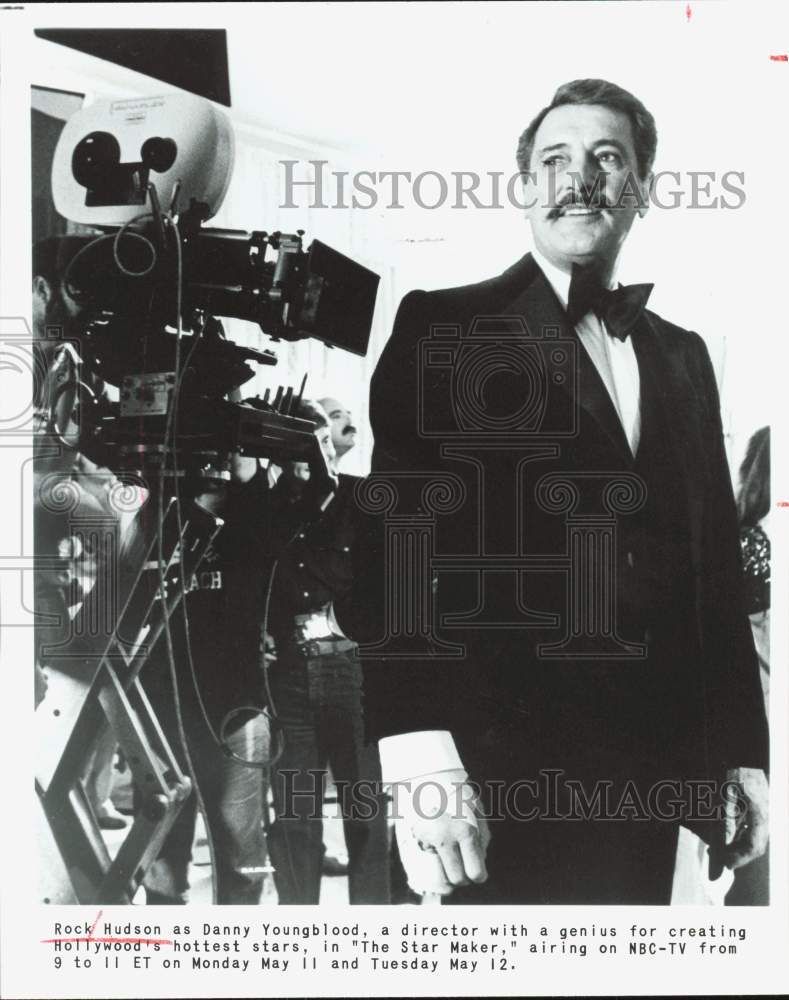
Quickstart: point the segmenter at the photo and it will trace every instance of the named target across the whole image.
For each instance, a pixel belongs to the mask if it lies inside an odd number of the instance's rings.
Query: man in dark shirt
[[[323,848],[322,808],[326,765],[332,767],[349,855],[349,898],[352,903],[387,903],[387,872],[383,863],[376,867],[365,862],[369,842],[385,829],[384,809],[376,794],[376,775],[371,775],[363,735],[360,668],[356,643],[341,633],[333,619],[332,602],[348,593],[352,581],[353,513],[353,478],[341,476],[333,499],[322,513],[307,463],[288,462],[273,488],[261,469],[251,481],[243,502],[247,512],[234,514],[234,523],[245,526],[239,535],[239,556],[250,560],[250,581],[255,577],[258,604],[267,636],[267,685],[271,711],[281,736],[281,749],[272,778],[276,817],[268,840],[280,904],[315,904],[319,902]],[[328,420],[322,408],[304,401],[298,415],[315,423],[319,444],[329,467],[335,460]]]
[[[320,398],[319,403],[329,417],[332,440],[338,464],[343,457],[355,447],[358,428],[354,427],[352,414],[342,402],[333,397],[327,397]]]
[[[213,880],[217,904],[256,905],[260,902],[266,868],[266,848],[263,822],[267,788],[260,775],[269,751],[269,730],[266,718],[256,706],[259,683],[256,654],[244,632],[230,627],[240,585],[235,572],[235,563],[221,530],[195,574],[187,581],[184,604],[170,621],[178,690],[177,706],[165,639],[158,641],[142,673],[145,689],[182,769],[189,773],[196,788],[184,804],[160,852],[144,878],[148,904],[181,904],[189,901],[190,867],[198,808],[202,811],[213,842]],[[232,482],[226,498],[219,492],[199,497],[200,504],[222,515],[232,504],[232,492],[240,486]],[[251,711],[240,711],[251,704]]]

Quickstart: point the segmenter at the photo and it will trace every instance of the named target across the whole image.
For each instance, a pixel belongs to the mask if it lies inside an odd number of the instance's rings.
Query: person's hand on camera
[[[324,509],[335,493],[339,485],[339,479],[334,467],[335,457],[331,443],[330,432],[328,428],[322,428],[314,435],[306,458],[309,471],[309,476],[305,486],[305,494],[309,494],[318,508]],[[328,437],[328,445],[323,438]]]
[[[255,457],[246,456],[237,451],[233,451],[229,458],[229,469],[232,482],[248,483],[257,474],[259,466],[259,460]]]
[[[262,648],[264,665],[268,666],[277,661],[276,645],[274,639],[269,633],[265,633],[262,642]]]

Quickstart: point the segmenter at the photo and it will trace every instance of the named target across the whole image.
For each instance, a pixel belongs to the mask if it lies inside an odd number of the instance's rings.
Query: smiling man
[[[654,156],[656,139],[652,135],[642,136],[642,149],[636,150],[633,125],[627,115],[613,108],[599,105],[569,104],[558,106],[522,135],[518,151],[519,165],[530,195],[528,213],[537,250],[566,271],[574,264],[595,269],[604,283],[610,280],[622,245],[636,216],[644,216],[648,206],[649,164]]]
[[[387,640],[373,634],[383,652],[392,635],[411,635],[415,654],[366,663],[366,704],[380,740],[384,780],[411,783],[399,796],[398,841],[412,888],[471,903],[669,903],[679,822],[696,823],[710,844],[710,874],[746,863],[766,850],[767,735],[756,661],[745,612],[735,509],[726,461],[715,378],[703,340],[646,309],[651,284],[616,287],[617,264],[631,226],[646,214],[657,136],[653,117],[635,96],[604,80],[580,80],[564,85],[521,135],[517,154],[535,249],[498,277],[467,287],[406,295],[370,386],[374,473],[400,501],[395,514],[423,520],[432,476],[454,495],[451,518],[438,513],[436,626],[422,594],[407,602],[417,571],[385,560],[384,527],[379,524],[379,555],[358,578],[358,605],[372,622],[388,607]],[[403,596],[407,619],[394,621],[385,594]],[[421,655],[417,639],[437,630],[440,639]],[[727,779],[736,793],[738,819],[722,788]],[[470,782],[480,787],[480,805],[470,805]],[[706,811],[692,793],[709,787]]]

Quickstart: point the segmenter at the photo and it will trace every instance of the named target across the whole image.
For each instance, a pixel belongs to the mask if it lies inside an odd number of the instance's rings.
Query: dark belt
[[[357,644],[353,641],[343,637],[313,640],[299,641],[288,640],[288,644],[297,650],[305,659],[347,652],[355,648]]]

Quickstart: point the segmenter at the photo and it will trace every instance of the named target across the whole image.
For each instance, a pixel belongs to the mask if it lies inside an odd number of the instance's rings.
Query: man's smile
[[[573,205],[562,208],[559,212],[559,217],[598,217],[602,215],[602,209],[582,206]]]

